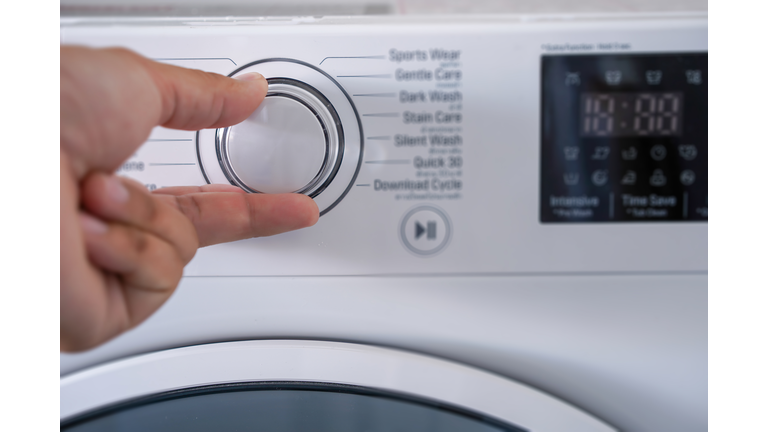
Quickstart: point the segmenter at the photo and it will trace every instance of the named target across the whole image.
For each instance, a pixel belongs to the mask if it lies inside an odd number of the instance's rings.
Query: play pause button
[[[427,239],[431,240],[435,240],[437,237],[437,221],[428,221],[426,229],[418,220],[414,222],[416,231],[415,234],[415,239],[419,239],[426,231]]]
[[[418,255],[425,256],[436,254],[446,247],[451,237],[451,226],[448,218],[444,211],[434,206],[428,205],[422,205],[408,211],[401,221],[400,226],[400,236],[404,246],[410,251]]]

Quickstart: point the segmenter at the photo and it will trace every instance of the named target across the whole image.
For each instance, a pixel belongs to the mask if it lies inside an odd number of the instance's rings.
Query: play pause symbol
[[[399,225],[399,232],[403,245],[410,251],[418,255],[425,256],[435,255],[448,245],[452,231],[449,220],[443,210],[431,205],[421,205],[410,210],[405,214]]]
[[[436,221],[427,221],[426,229],[419,221],[415,221],[415,239],[419,239],[423,235],[426,233],[427,240],[435,240],[437,237],[437,225]]]

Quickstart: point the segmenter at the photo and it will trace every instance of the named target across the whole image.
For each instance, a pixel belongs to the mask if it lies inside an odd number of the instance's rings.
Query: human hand
[[[155,125],[186,130],[223,127],[243,121],[254,111],[266,94],[267,84],[263,77],[251,73],[238,80],[213,74],[156,63],[123,49],[94,50],[80,47],[61,47],[60,231],[61,297],[60,339],[62,351],[77,351],[93,347],[139,324],[161,306],[172,294],[181,277],[183,268],[199,247],[218,243],[274,234],[313,225],[318,219],[318,208],[310,198],[297,194],[248,194],[235,186],[223,185],[164,188],[151,193],[134,181],[117,177],[113,173],[146,139]]]

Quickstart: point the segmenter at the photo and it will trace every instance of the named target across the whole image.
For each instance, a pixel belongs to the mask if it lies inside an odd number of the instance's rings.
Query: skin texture
[[[139,183],[114,175],[115,170],[145,141],[155,126],[186,130],[223,127],[241,122],[253,112],[266,95],[267,81],[256,73],[233,79],[214,74],[157,63],[123,49],[96,50],[82,47],[62,46],[60,65],[60,265],[60,347],[62,351],[80,351],[94,347],[141,323],[169,298],[180,280],[184,266],[192,259],[198,247],[255,237],[272,235],[313,225],[318,220],[318,208],[310,198],[296,194],[249,194],[231,185],[215,185],[163,188],[150,193]]]

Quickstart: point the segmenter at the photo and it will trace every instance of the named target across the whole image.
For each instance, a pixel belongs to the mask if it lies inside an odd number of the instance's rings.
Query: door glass
[[[160,395],[110,408],[62,423],[61,431],[72,432],[109,431],[218,432],[251,431],[285,432],[292,431],[335,432],[421,432],[428,431],[463,432],[522,431],[524,430],[475,413],[433,402],[357,387],[311,383],[291,384],[282,383],[256,384],[251,383],[197,388]]]

